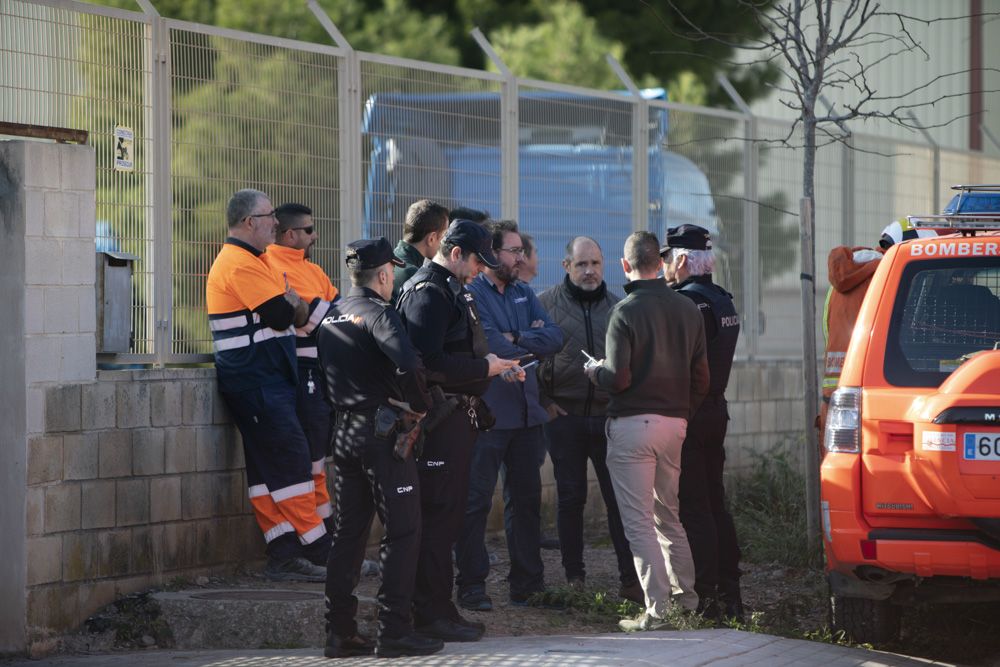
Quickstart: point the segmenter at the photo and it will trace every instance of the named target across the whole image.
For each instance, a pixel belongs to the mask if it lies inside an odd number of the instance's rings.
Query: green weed
[[[750,474],[735,479],[730,492],[730,503],[740,543],[744,548],[744,557],[751,562],[773,562],[795,567],[818,567],[822,561],[819,545],[811,545],[806,535],[805,483],[803,476],[789,461],[788,445],[776,445],[763,454],[753,453],[755,460]]]

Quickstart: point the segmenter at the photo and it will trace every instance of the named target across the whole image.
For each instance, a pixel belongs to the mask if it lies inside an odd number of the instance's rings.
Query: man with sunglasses
[[[325,562],[330,546],[330,535],[321,517],[316,513],[315,492],[309,446],[295,412],[297,377],[294,328],[308,321],[308,305],[272,271],[263,258],[265,249],[274,241],[277,222],[271,202],[264,192],[247,189],[235,193],[226,207],[228,237],[209,271],[206,290],[206,303],[215,352],[215,363],[220,391],[242,436],[251,505],[266,542],[269,560],[264,574],[268,579],[325,582],[326,568],[316,564]]]
[[[308,318],[304,323],[296,325],[295,338],[298,373],[296,412],[304,434],[309,443],[312,476],[315,486],[315,503],[316,511],[331,532],[334,528],[324,460],[331,445],[334,416],[326,397],[326,388],[318,365],[316,330],[333,304],[339,299],[338,291],[322,268],[310,260],[310,252],[318,237],[310,208],[300,203],[285,203],[274,210],[277,221],[274,243],[268,246],[263,258],[278,278],[296,292],[307,305]]]

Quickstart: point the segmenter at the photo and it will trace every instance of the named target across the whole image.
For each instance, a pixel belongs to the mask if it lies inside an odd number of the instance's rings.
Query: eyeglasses
[[[270,211],[270,212],[262,214],[252,214],[245,217],[249,218],[275,218],[275,210]]]
[[[298,230],[304,231],[307,235],[311,235],[314,230],[314,225],[309,226],[293,228],[289,228],[290,231],[300,231]]]
[[[522,247],[516,247],[506,248],[502,247],[498,250],[508,252],[514,255],[524,257],[525,255],[525,249]]]

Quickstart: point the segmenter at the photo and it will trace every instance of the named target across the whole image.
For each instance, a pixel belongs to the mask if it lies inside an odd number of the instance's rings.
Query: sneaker
[[[376,645],[374,641],[360,634],[357,634],[351,637],[343,637],[332,632],[327,635],[326,644],[324,650],[324,656],[327,658],[335,658],[373,655]]]
[[[264,570],[264,577],[271,581],[325,582],[327,570],[323,567],[315,565],[305,558],[299,557],[294,557],[284,560],[270,560]]]
[[[714,624],[718,627],[721,627],[722,615],[722,610],[717,599],[710,597],[699,597],[699,602],[695,613],[701,615],[705,620]]]
[[[377,642],[375,650],[375,655],[381,658],[393,658],[397,657],[430,655],[439,652],[444,646],[443,641],[417,633],[413,633],[404,637],[396,638],[380,637]]]
[[[645,599],[644,592],[640,583],[637,581],[627,585],[624,584],[620,586],[618,593],[619,597],[633,602],[641,606],[645,606]]]
[[[619,627],[622,631],[630,633],[644,631],[652,631],[671,628],[666,620],[649,614],[648,612],[644,612],[635,617],[623,619],[619,621]]]
[[[458,603],[462,608],[473,611],[491,611],[493,608],[492,598],[483,591],[470,591],[458,594]]]

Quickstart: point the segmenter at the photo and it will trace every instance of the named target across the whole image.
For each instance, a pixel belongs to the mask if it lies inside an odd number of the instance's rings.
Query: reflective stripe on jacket
[[[295,383],[297,377],[294,342],[294,327],[279,331],[266,326],[254,309],[271,299],[284,293],[284,288],[263,260],[242,243],[227,240],[209,271],[206,289],[206,302],[210,328],[214,344],[215,362],[220,391],[233,392],[246,390],[281,381]]]

